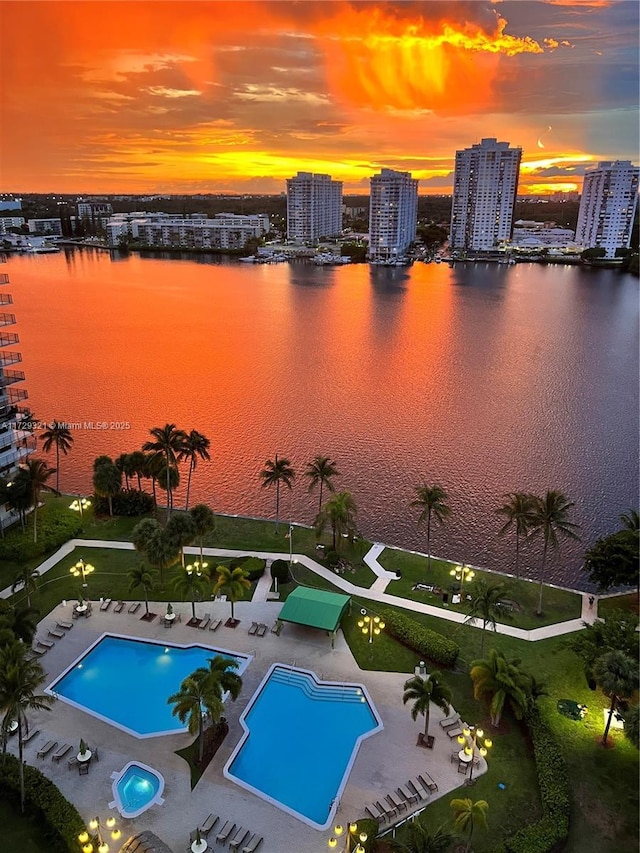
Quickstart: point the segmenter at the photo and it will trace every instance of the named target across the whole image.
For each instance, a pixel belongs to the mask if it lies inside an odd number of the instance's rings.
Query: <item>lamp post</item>
[[[208,563],[204,561],[195,560],[193,564],[188,564],[185,568],[188,577],[190,578],[194,576],[199,579],[205,577],[207,574]],[[194,620],[196,619],[195,608],[195,593],[196,591],[192,585],[191,589],[192,601],[192,616]]]
[[[460,582],[460,594],[462,599],[462,595],[465,581],[472,581],[475,576],[475,572],[463,564],[450,570],[450,575],[455,578],[455,580]]]
[[[78,498],[73,500],[69,507],[72,510],[80,513],[82,519],[84,511],[90,508],[92,504],[92,502],[86,498],[78,496]]]
[[[340,824],[336,824],[333,829],[333,836],[328,840],[327,845],[330,849],[336,849],[340,843],[344,845],[341,849],[343,853],[365,853],[364,845],[368,837],[367,833],[363,832],[358,833],[358,827],[357,823],[350,823],[346,829],[346,834],[342,842],[340,840],[345,832],[345,827]]]
[[[361,612],[362,619],[357,622],[358,626],[364,635],[368,635],[368,641],[371,645],[374,635],[378,636],[385,627],[385,623],[377,616],[372,617],[368,615],[366,609],[362,608],[360,612]]]
[[[89,821],[88,827],[90,831],[85,830],[77,837],[81,845],[82,853],[108,853],[110,848],[104,839],[103,833],[103,829],[109,830],[110,836],[113,841],[118,841],[121,836],[121,831],[116,825],[116,821],[114,817],[108,817],[103,824],[98,816]]]
[[[82,577],[82,583],[83,589],[87,587],[86,577],[95,571],[95,566],[85,562],[83,558],[80,558],[76,564],[70,568],[70,573],[75,577]]]
[[[476,726],[469,726],[462,729],[462,734],[458,736],[457,740],[461,744],[466,755],[471,757],[469,778],[464,783],[468,785],[473,785],[473,760],[476,750],[482,758],[486,758],[488,751],[492,746],[492,740],[484,735],[484,731],[480,728]]]

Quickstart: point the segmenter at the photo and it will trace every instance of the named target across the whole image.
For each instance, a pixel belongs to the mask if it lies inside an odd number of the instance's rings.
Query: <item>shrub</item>
[[[0,542],[0,559],[15,560],[27,560],[55,550],[68,541],[81,533],[82,529],[82,521],[76,514],[70,511],[51,507],[46,507],[40,514],[38,520],[38,541],[34,544],[32,522],[27,524],[24,532],[18,527],[13,527]]]
[[[250,557],[239,563],[239,564],[247,574],[248,580],[252,582],[257,580],[264,575],[266,565],[265,560],[255,557]]]
[[[340,560],[339,554],[334,550],[331,549],[326,552],[325,557],[325,561],[326,565],[330,568],[335,568],[338,564]]]
[[[458,644],[441,634],[425,627],[414,620],[396,611],[386,610],[382,614],[388,633],[405,646],[416,651],[422,657],[444,666],[453,667],[457,660],[460,650]]]
[[[112,497],[113,515],[127,517],[137,517],[151,512],[154,507],[152,496],[145,492],[135,489],[123,490]],[[109,505],[108,498],[97,496],[95,498],[95,512],[99,515],[109,515]]]
[[[288,561],[278,559],[273,561],[271,568],[271,577],[279,583],[282,584],[289,582],[290,578]]]
[[[84,821],[74,806],[68,802],[56,786],[36,768],[24,765],[25,798],[26,808],[44,823],[47,834],[55,840],[57,849],[78,853],[77,835],[85,828]],[[19,762],[15,756],[6,753],[0,761],[0,791],[4,797],[15,804],[19,804]]]

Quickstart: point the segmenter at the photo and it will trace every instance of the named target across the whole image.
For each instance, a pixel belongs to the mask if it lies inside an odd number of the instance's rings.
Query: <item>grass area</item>
[[[535,613],[538,602],[539,586],[537,582],[505,577],[477,569],[475,579],[483,579],[490,583],[504,583],[504,599],[517,602],[518,608],[511,612],[511,620],[505,619],[505,623],[528,630],[562,621],[581,618],[581,595],[546,586],[543,595],[543,614],[540,618]],[[460,591],[460,584],[450,575],[450,571],[457,563],[432,558],[429,572],[427,557],[387,548],[380,554],[379,561],[386,569],[393,571],[400,570],[402,578],[391,582],[386,589],[389,594],[437,606],[442,606],[442,596],[423,590],[412,590],[413,585],[419,582],[436,586],[449,593]],[[464,597],[472,591],[473,583],[466,582],[462,590],[463,600],[457,605],[452,604],[450,595],[448,608],[463,613],[468,612],[468,604]]]
[[[616,610],[620,610],[631,613],[638,617],[640,606],[640,601],[637,592],[636,592],[600,599],[598,603],[598,616],[605,618],[612,612]]]
[[[49,853],[53,849],[50,841],[46,836],[37,817],[30,815],[20,815],[19,810],[15,811],[10,803],[6,801],[0,801],[0,824],[2,828],[2,853]]]

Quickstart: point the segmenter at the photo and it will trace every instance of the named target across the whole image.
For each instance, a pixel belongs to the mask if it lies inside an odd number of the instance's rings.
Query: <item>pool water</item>
[[[241,718],[245,734],[224,768],[224,775],[318,829],[325,829],[330,823],[338,800],[345,786],[361,741],[383,727],[376,709],[362,686],[320,682],[312,672],[291,669],[277,664],[272,666]]]
[[[161,804],[164,802],[161,796],[164,788],[164,778],[154,769],[142,764],[131,762],[119,773],[112,774],[114,779],[112,787],[115,802],[109,803],[110,807],[116,807],[123,817],[131,818],[136,817],[155,803]]]
[[[241,675],[250,660],[249,656],[200,645],[183,646],[145,641],[121,636],[104,635],[80,658],[47,688],[48,692],[69,703],[138,737],[147,737],[187,730],[172,713],[172,706],[167,703],[168,697],[179,690],[181,682],[197,668],[208,666],[208,659],[218,654],[237,660],[239,665],[236,671]]]

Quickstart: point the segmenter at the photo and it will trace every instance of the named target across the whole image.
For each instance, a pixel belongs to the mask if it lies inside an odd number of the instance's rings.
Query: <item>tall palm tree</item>
[[[454,828],[462,832],[468,832],[468,839],[466,849],[466,853],[471,850],[471,843],[474,830],[477,827],[486,829],[487,825],[486,814],[489,808],[488,803],[484,800],[479,800],[474,802],[470,798],[454,799],[449,803],[454,812]]]
[[[262,479],[262,488],[267,487],[276,486],[276,535],[279,531],[280,483],[291,489],[293,481],[295,477],[295,472],[291,465],[290,460],[284,457],[280,459],[276,453],[275,460],[266,460],[265,466],[260,475]]]
[[[637,704],[631,707],[625,714],[624,727],[624,733],[626,738],[638,749],[640,749],[640,706]]]
[[[36,633],[40,615],[38,611],[32,607],[27,607],[10,605],[5,601],[0,601],[0,630],[5,631],[10,631],[13,636],[19,639],[28,646],[31,644]]]
[[[174,588],[179,595],[190,598],[192,605],[192,615],[194,619],[196,618],[195,607],[195,601],[196,595],[199,599],[209,588],[210,577],[207,569],[201,569],[199,573],[194,571],[189,571],[185,568],[184,567],[174,579],[173,584]]]
[[[203,540],[206,534],[215,530],[216,523],[213,511],[205,504],[197,504],[189,510],[189,514],[193,520],[200,551],[200,563],[203,563]]]
[[[141,477],[146,476],[145,469],[145,464],[146,458],[144,453],[140,450],[136,450],[129,454],[131,471],[131,476],[136,476],[139,491],[142,491],[141,482]]]
[[[144,565],[140,564],[127,572],[127,576],[129,580],[129,592],[133,592],[139,588],[142,589],[145,602],[145,612],[147,616],[149,615],[148,596],[153,588],[154,580],[153,576],[154,572],[149,571]]]
[[[316,532],[319,537],[329,523],[332,530],[333,551],[339,551],[344,535],[351,537],[356,533],[356,516],[357,510],[354,498],[350,492],[344,491],[332,496],[325,504],[315,521]]]
[[[176,564],[180,558],[180,550],[174,539],[167,535],[166,531],[162,528],[152,534],[146,544],[145,553],[147,560],[152,567],[159,570],[161,586],[164,587],[164,569]]]
[[[320,513],[322,508],[323,485],[331,492],[335,491],[332,478],[340,475],[335,463],[328,457],[317,455],[312,461],[307,463],[305,474],[309,479],[309,494],[319,485],[319,496],[318,513]]]
[[[41,438],[43,441],[43,452],[48,453],[54,446],[56,451],[56,491],[59,491],[59,482],[60,450],[66,456],[73,444],[74,440],[73,436],[69,429],[65,427],[63,423],[56,421],[49,424],[49,428],[42,433]]]
[[[538,605],[536,613],[538,616],[542,615],[542,604],[547,554],[549,547],[557,554],[560,543],[560,537],[579,540],[579,537],[575,531],[579,529],[579,525],[569,521],[569,510],[576,505],[571,502],[561,493],[555,490],[550,490],[541,498],[535,497],[533,512],[530,525],[533,534],[541,533],[543,537],[543,552]]]
[[[109,507],[109,514],[113,517],[113,498],[121,491],[122,479],[122,473],[112,460],[108,457],[102,457],[101,463],[97,465],[98,459],[94,465],[93,484],[95,492],[98,496],[107,498]]]
[[[152,490],[154,506],[157,510],[157,498],[156,485],[158,478],[165,468],[164,461],[162,457],[153,453],[144,454],[143,476],[152,480]]]
[[[208,714],[214,719],[220,716],[224,708],[221,698],[217,695],[205,670],[200,669],[184,679],[181,684],[179,691],[169,696],[167,702],[174,705],[172,714],[178,717],[181,723],[187,723],[189,734],[198,734],[199,744],[199,760],[202,761],[204,748],[203,731],[203,714]]]
[[[29,457],[22,464],[13,482],[17,487],[17,491],[21,490],[23,484],[30,497],[30,501],[33,508],[34,530],[34,543],[37,542],[37,525],[38,507],[42,491],[57,493],[56,489],[48,484],[48,480],[55,473],[55,469],[49,468],[43,460]]]
[[[474,698],[488,700],[492,727],[499,727],[505,704],[508,702],[516,718],[521,719],[529,704],[530,677],[522,669],[520,659],[507,660],[503,653],[491,648],[487,658],[472,661],[470,672],[474,690]]]
[[[515,570],[516,576],[519,580],[519,555],[521,539],[527,537],[533,519],[535,503],[535,498],[530,494],[517,492],[504,495],[506,501],[496,510],[497,514],[504,516],[506,520],[498,535],[505,535],[511,528],[515,528],[516,542],[516,551]]]
[[[605,653],[594,664],[594,676],[598,685],[605,695],[610,698],[611,702],[601,745],[606,746],[608,734],[613,716],[619,701],[630,698],[638,688],[639,680],[637,665],[631,658],[622,651],[616,650]]]
[[[38,689],[45,679],[42,667],[38,661],[30,659],[26,656],[27,648],[24,643],[18,640],[0,648],[0,714],[2,714],[2,729],[7,732],[10,721],[16,721],[18,725],[18,755],[21,811],[24,812],[24,776],[23,743],[29,729],[27,713],[33,711],[49,710],[54,701],[54,697],[38,693]]]
[[[185,437],[183,447],[179,454],[179,461],[189,460],[189,468],[186,493],[185,510],[188,510],[192,473],[196,469],[198,458],[206,461],[210,461],[210,456],[209,452],[210,445],[210,441],[207,437],[195,430],[191,430]]]
[[[180,473],[178,468],[174,466],[166,466],[158,456],[159,464],[157,478],[157,484],[161,489],[166,490],[168,481],[169,485],[169,491],[167,494],[167,507],[169,511],[167,514],[167,521],[171,518],[170,511],[173,511],[173,494],[180,484]]]
[[[31,595],[38,591],[38,581],[40,574],[37,569],[31,569],[25,564],[20,569],[11,587],[12,594],[19,588],[23,587],[26,594],[27,607],[31,609]]]
[[[191,516],[188,512],[181,512],[172,516],[168,521],[165,529],[168,536],[175,542],[179,549],[180,557],[183,568],[185,563],[184,547],[192,542],[196,534],[195,524]]]
[[[125,479],[125,487],[128,491],[130,487],[129,478],[134,476],[135,472],[135,466],[131,453],[122,453],[116,458],[114,463]]]
[[[240,693],[242,686],[242,678],[234,671],[238,666],[237,660],[220,655],[216,655],[208,660],[209,667],[204,670],[208,677],[212,688],[221,701],[225,693],[229,693],[233,701],[237,699]]]
[[[219,565],[216,570],[217,574],[217,578],[213,589],[215,594],[225,594],[231,605],[231,619],[235,622],[234,609],[234,604],[243,597],[245,590],[251,587],[250,582],[245,571],[240,567],[231,568],[223,565]]]
[[[429,726],[431,702],[445,713],[449,713],[452,696],[451,690],[440,681],[441,672],[433,670],[426,679],[416,676],[406,681],[404,685],[403,704],[413,700],[411,712],[412,719],[416,721],[418,714],[424,714],[425,720],[424,738],[427,739]]]
[[[431,486],[425,484],[415,487],[417,497],[409,505],[420,510],[418,521],[419,525],[426,521],[427,527],[427,544],[428,572],[431,568],[431,554],[430,543],[432,518],[442,525],[451,514],[451,510],[447,502],[448,498],[447,492],[438,484]]]
[[[143,446],[143,451],[149,451],[155,456],[163,460],[165,469],[165,478],[168,501],[168,517],[170,516],[172,503],[172,493],[170,469],[177,468],[180,455],[182,451],[187,434],[182,430],[177,429],[175,424],[167,424],[163,427],[154,427],[149,431],[154,440],[145,442]]]
[[[634,509],[629,509],[619,517],[624,529],[634,531],[640,531],[640,517],[638,511]]]
[[[432,831],[418,819],[405,822],[402,831],[402,840],[397,839],[390,839],[389,844],[392,850],[398,853],[448,853],[456,837],[442,826]]]
[[[472,599],[469,606],[468,613],[465,623],[474,624],[478,619],[482,620],[481,649],[481,656],[484,652],[485,630],[488,625],[495,633],[498,620],[512,621],[511,613],[499,605],[501,597],[504,593],[504,585],[500,583],[490,584],[480,578],[471,588]]]

